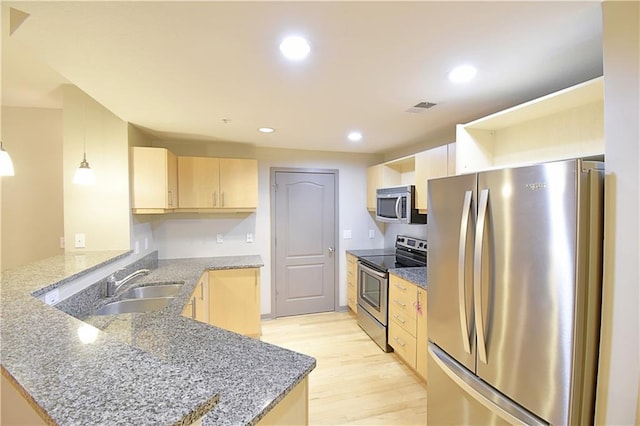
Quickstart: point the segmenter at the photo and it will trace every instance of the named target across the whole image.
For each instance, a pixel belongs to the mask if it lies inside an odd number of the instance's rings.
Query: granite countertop
[[[351,254],[357,257],[374,256],[395,255],[395,248],[386,248],[382,249],[373,249],[351,250],[346,250],[346,253]]]
[[[254,424],[272,408],[315,367],[315,359],[298,353],[182,317],[181,312],[203,271],[209,269],[225,269],[263,266],[259,256],[239,256],[159,261],[158,268],[135,283],[140,284],[162,281],[184,282],[181,292],[165,309],[157,312],[88,317],[80,320],[42,302],[32,295],[42,293],[125,256],[129,252],[92,252],[83,254],[67,254],[3,272],[0,290],[2,305],[0,328],[2,370],[5,375],[17,385],[48,422],[60,424],[189,424],[204,415],[203,425]]]
[[[427,288],[427,267],[410,267],[408,268],[393,268],[388,270],[389,274],[393,274],[414,284],[426,290]]]

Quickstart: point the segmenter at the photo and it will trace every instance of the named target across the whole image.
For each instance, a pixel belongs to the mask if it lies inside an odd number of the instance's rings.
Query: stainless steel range
[[[395,251],[394,255],[362,256],[358,258],[358,301],[357,320],[360,327],[380,346],[383,351],[388,352],[392,350],[387,343],[388,301],[388,270],[392,268],[425,267],[427,254],[427,241],[399,235],[396,238]]]

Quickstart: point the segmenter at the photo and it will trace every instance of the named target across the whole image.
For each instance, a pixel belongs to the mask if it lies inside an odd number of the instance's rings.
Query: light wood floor
[[[309,376],[309,425],[426,425],[426,386],[411,369],[401,362],[391,353],[385,353],[360,329],[353,314],[347,312],[327,313],[282,318],[262,322],[262,341],[271,343],[315,357],[317,361],[316,369]]]

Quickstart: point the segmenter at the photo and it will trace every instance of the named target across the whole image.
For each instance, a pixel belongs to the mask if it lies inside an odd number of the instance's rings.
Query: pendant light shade
[[[0,141],[0,176],[14,176],[14,169],[12,160],[7,151],[5,151],[3,145],[2,141]]]
[[[87,185],[94,185],[96,182],[96,178],[94,172],[90,167],[86,159],[86,153],[84,153],[83,159],[75,173],[73,180],[74,184],[89,186]]]

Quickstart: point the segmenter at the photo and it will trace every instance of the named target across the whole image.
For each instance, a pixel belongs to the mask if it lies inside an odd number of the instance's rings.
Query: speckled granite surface
[[[263,266],[259,256],[242,256],[159,261],[156,270],[137,281],[135,285],[161,281],[184,282],[181,292],[166,309],[152,313],[86,317],[83,322],[30,296],[44,287],[49,289],[82,275],[83,271],[95,269],[126,254],[110,252],[86,254],[80,266],[70,254],[2,273],[0,288],[2,306],[0,329],[1,359],[4,370],[55,423],[62,424],[188,424],[205,414],[204,425],[226,425],[255,424],[316,366],[313,358],[188,319],[179,315],[205,269],[224,269]],[[83,343],[86,339],[86,334],[95,336],[91,343]],[[70,268],[61,265],[79,265]]]
[[[358,257],[363,256],[372,256],[395,255],[395,248],[387,248],[383,249],[374,249],[352,250],[346,250],[346,253],[348,253]]]
[[[397,268],[389,269],[389,273],[397,276],[415,284],[423,289],[427,289],[427,267],[411,267],[409,268]]]

